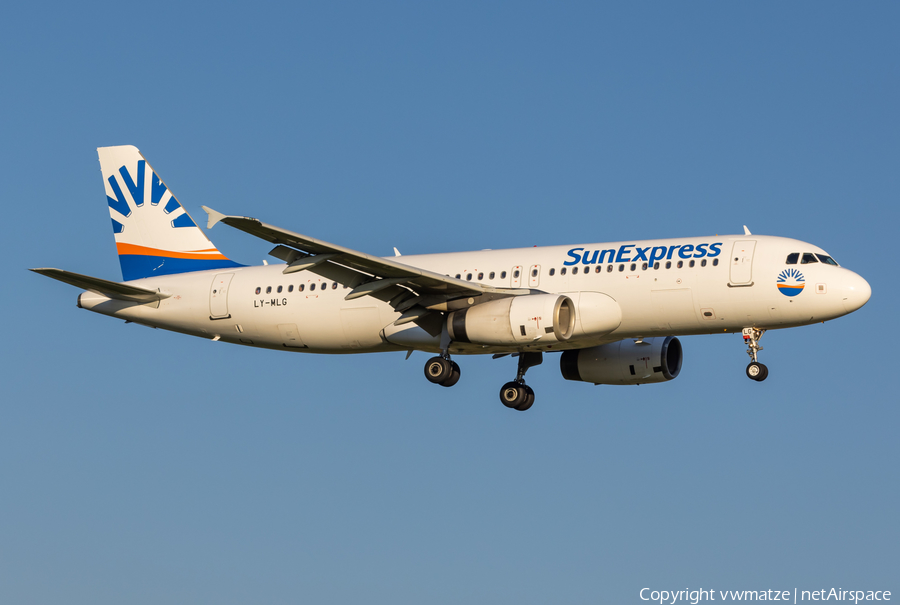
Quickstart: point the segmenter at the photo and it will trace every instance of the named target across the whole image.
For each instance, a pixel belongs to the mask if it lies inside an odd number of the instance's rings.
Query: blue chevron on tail
[[[126,281],[161,275],[236,267],[243,266],[230,260],[218,250],[200,229],[135,146],[98,147],[98,152],[115,239],[123,276]]]

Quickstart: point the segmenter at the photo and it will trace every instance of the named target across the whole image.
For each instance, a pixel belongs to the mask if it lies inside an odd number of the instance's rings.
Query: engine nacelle
[[[576,310],[576,319],[575,328],[572,338],[577,340],[583,338],[597,337],[611,333],[620,326],[622,318],[621,308],[615,300],[609,296],[600,292],[582,291],[578,292],[564,293],[573,300]]]
[[[569,297],[556,294],[531,294],[495,300],[450,313],[447,326],[452,341],[489,345],[515,345],[533,343],[560,342],[570,339],[575,327],[575,305]]]
[[[631,339],[584,349],[564,351],[561,356],[560,367],[563,377],[568,380],[581,381],[597,384],[627,385],[663,382],[674,379],[680,373],[683,357],[682,348],[679,340],[673,336],[644,339],[640,344]]]

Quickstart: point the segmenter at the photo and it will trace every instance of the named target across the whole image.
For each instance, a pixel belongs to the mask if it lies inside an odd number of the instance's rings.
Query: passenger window
[[[787,256],[786,260],[786,264],[793,265],[793,264],[797,264],[799,259],[799,253],[792,253]]]
[[[595,273],[601,273],[602,268],[599,264],[595,269]]]
[[[467,282],[472,280],[472,274],[470,273],[468,273],[466,277]]]
[[[280,284],[277,288],[277,293],[281,293],[283,289],[281,285]]]
[[[630,271],[633,272],[636,270],[636,263],[632,263],[630,266]]]
[[[707,264],[707,259],[703,259],[702,261],[701,259],[701,267],[705,267]]]
[[[483,280],[484,274],[485,273],[481,272],[479,273],[478,274],[477,278],[479,281]]]
[[[562,275],[566,275],[567,271],[567,269],[568,268],[564,267],[560,270],[560,274]]]
[[[495,272],[491,271],[489,275],[489,279],[492,280],[495,278]]]
[[[642,265],[642,270],[647,270],[648,268],[648,263],[646,262],[645,261]]]
[[[801,264],[810,264],[819,262],[818,261],[813,253],[804,253],[801,260]]]
[[[613,266],[611,263],[607,268],[607,272],[612,272],[613,270]]]
[[[689,267],[692,268],[695,266],[695,262],[694,260],[690,260],[689,263]]]
[[[257,295],[261,293],[261,288],[259,287],[257,287],[255,291],[255,292]]]
[[[305,288],[305,286],[304,284],[300,284],[298,287],[298,291],[301,292],[303,292]]]
[[[332,285],[332,289],[337,289],[338,283],[336,282],[335,281]]]
[[[679,260],[677,263],[677,268],[683,268],[683,261]]]
[[[537,269],[533,269],[531,274],[533,278],[534,277],[537,277],[538,273]]]
[[[520,272],[519,270],[515,270],[513,276],[515,278],[519,278],[520,274]]]
[[[551,276],[555,275],[555,268],[551,268],[550,270],[549,268],[549,275]]]
[[[289,285],[288,288],[288,293],[293,292],[294,287],[293,285]]]
[[[672,264],[671,261],[667,261],[665,267],[666,269],[670,269]]]
[[[660,268],[660,264],[657,260],[654,264],[654,270],[658,270]]]
[[[456,274],[455,277],[456,279],[460,279],[461,278],[461,274]]]
[[[578,267],[576,266],[577,267],[573,267],[572,272],[573,276],[574,275],[578,273]]]
[[[271,285],[266,288],[266,292],[267,294],[271,293],[272,289]]]
[[[839,266],[837,262],[831,257],[823,254],[816,254],[816,256],[821,262],[826,264],[835,266]]]
[[[714,259],[713,260],[713,266],[717,266],[719,262],[719,260],[720,259],[716,258]]]
[[[619,272],[623,272],[625,268],[625,266],[624,264],[620,264],[619,267]]]
[[[506,271],[502,271],[501,274],[501,279],[505,279],[507,275],[507,273]]]

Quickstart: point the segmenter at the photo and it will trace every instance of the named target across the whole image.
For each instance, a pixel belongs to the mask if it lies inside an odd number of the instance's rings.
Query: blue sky
[[[9,603],[637,603],[640,588],[811,589],[835,587],[898,591],[898,400],[895,383],[900,107],[898,7],[891,3],[322,3],[164,3],[7,6],[0,29],[2,133],[0,155],[7,199],[2,230],[5,338],[0,430],[0,595]],[[76,290],[25,271],[48,265],[120,280],[95,148],[119,143],[138,146],[196,219],[205,204],[375,254],[415,253],[731,233],[751,231],[812,241],[870,281],[874,293],[867,307],[835,322],[767,334],[762,342],[771,377],[758,385],[745,378],[746,355],[739,335],[684,338],[685,369],[673,383],[635,387],[597,387],[563,381],[554,355],[528,373],[538,401],[526,415],[503,409],[496,392],[516,371],[510,359],[463,358],[461,382],[450,390],[433,387],[421,375],[426,355],[308,356],[244,349],[130,325],[75,309]],[[209,233],[221,250],[242,263],[260,263],[270,246],[222,226]]]

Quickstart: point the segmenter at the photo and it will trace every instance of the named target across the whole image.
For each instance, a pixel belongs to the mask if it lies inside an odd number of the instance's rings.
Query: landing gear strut
[[[533,405],[535,397],[533,389],[525,384],[524,378],[525,374],[529,368],[538,365],[542,363],[542,352],[523,352],[518,355],[518,363],[517,376],[515,380],[504,384],[500,391],[500,397],[501,401],[506,407],[520,411],[526,411]]]
[[[748,345],[747,352],[751,359],[751,363],[747,366],[746,371],[747,376],[751,379],[760,382],[766,379],[768,375],[768,368],[763,364],[758,362],[758,352],[764,349],[757,344],[765,332],[765,329],[748,328],[744,328],[742,332],[744,340]]]
[[[461,372],[460,368],[457,363],[453,361],[449,358],[449,354],[444,353],[440,356],[429,359],[424,368],[424,372],[427,379],[431,382],[446,387],[450,387],[456,384],[460,378]]]

